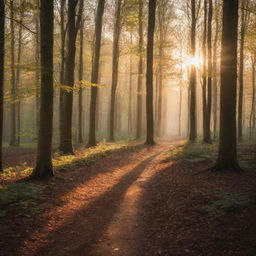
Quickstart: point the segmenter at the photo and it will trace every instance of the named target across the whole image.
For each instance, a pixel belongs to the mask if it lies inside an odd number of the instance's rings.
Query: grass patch
[[[223,190],[217,190],[215,193],[217,198],[216,201],[214,201],[208,205],[205,206],[199,211],[203,214],[215,216],[222,216],[228,213],[236,211],[249,204],[251,201],[247,196],[235,193],[229,193]]]
[[[191,143],[190,143],[188,142],[167,153],[165,157],[165,161],[176,160],[181,160],[192,163],[200,162],[205,160],[210,161],[214,160],[216,157],[216,145],[214,144]]]
[[[44,186],[36,184],[30,183],[14,183],[0,187],[0,219],[6,216],[11,209],[14,209],[17,216],[26,217],[30,217],[34,214],[38,213],[40,210],[38,207],[38,201],[43,198],[42,191],[43,193]]]
[[[100,143],[99,145],[93,148],[81,148],[77,150],[76,155],[60,156],[56,153],[53,159],[53,166],[56,171],[66,171],[74,168],[79,166],[88,165],[112,152],[125,149],[131,148],[134,146],[130,146],[126,143]],[[16,179],[18,177],[26,177],[30,175],[33,169],[25,163],[14,167],[6,168],[3,173],[0,174],[0,180],[4,181],[8,181]]]

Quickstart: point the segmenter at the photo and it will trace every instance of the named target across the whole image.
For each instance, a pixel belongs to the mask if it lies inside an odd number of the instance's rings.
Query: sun
[[[191,66],[200,67],[202,63],[202,61],[200,57],[196,56],[193,57],[189,56],[188,57],[184,59],[184,64],[187,66]]]

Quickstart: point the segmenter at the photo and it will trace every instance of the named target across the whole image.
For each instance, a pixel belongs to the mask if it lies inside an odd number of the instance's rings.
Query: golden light
[[[187,66],[193,66],[198,67],[202,65],[202,59],[200,57],[196,56],[194,57],[188,57],[184,59],[184,64]]]

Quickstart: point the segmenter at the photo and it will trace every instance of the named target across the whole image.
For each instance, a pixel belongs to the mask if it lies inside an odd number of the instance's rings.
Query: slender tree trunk
[[[154,137],[154,123],[153,96],[153,67],[154,37],[155,27],[156,5],[156,0],[149,0],[148,11],[148,25],[147,46],[147,63],[146,84],[146,107],[147,127],[147,131],[146,144],[149,145],[153,145],[155,144]]]
[[[81,85],[79,89],[78,102],[78,143],[83,143],[83,89]],[[80,32],[80,48],[79,67],[79,81],[82,81],[83,79],[83,57],[84,39],[84,19],[81,23]]]
[[[72,124],[73,102],[73,98],[74,76],[75,60],[76,50],[76,43],[77,33],[80,26],[81,17],[80,17],[82,13],[79,11],[77,20],[76,17],[77,16],[76,9],[78,0],[74,1],[75,0],[68,0],[68,27],[67,34],[68,32],[67,53],[65,67],[64,81],[64,85],[69,87],[63,91],[62,99],[63,109],[60,114],[64,115],[61,117],[62,123],[60,133],[60,143],[59,150],[64,154],[73,154],[72,135]],[[81,3],[83,3],[83,0],[80,0],[80,11],[81,9]]]
[[[189,139],[192,143],[196,140],[197,136],[196,114],[196,69],[195,65],[191,65],[190,76],[190,130]],[[195,57],[196,49],[196,4],[195,0],[191,0],[191,51],[191,57],[193,58]]]
[[[14,1],[10,0],[10,19],[11,35],[10,33],[11,39],[11,43],[10,41],[11,47],[11,62],[10,66],[11,72],[11,82],[10,80],[11,86],[11,131],[10,146],[15,146],[17,145],[16,134],[17,134],[16,119],[17,112],[16,111],[16,87],[15,68],[15,39],[14,20]]]
[[[237,151],[236,128],[236,107],[237,85],[237,50],[238,28],[238,0],[223,0],[223,17],[222,40],[221,63],[221,68],[220,113],[220,128],[219,151],[217,163],[214,169],[219,170],[240,170],[237,160]]]
[[[139,37],[139,55],[138,72],[137,91],[137,120],[136,135],[136,139],[140,139],[142,134],[142,89],[143,69],[143,0],[139,0],[139,13],[138,17],[139,21],[138,33]]]
[[[53,119],[53,93],[54,95],[53,86],[53,51],[54,9],[54,5],[53,0],[41,0],[40,11],[40,30],[41,46],[40,44],[41,52],[41,77],[40,118],[39,125],[38,148],[38,152],[36,166],[32,173],[32,178],[45,178],[50,177],[54,175],[53,171],[52,162],[52,141]]]
[[[129,76],[129,101],[128,118],[128,133],[131,134],[133,130],[132,113],[132,75],[133,77],[132,71],[133,73],[132,64],[133,64],[132,61],[132,57],[130,54],[129,67],[130,65]],[[131,33],[130,31],[130,43],[132,46],[133,42],[132,31]]]
[[[216,27],[213,51],[213,139],[216,140],[217,138],[217,128],[218,116],[217,112],[218,104],[218,85],[217,66],[217,54],[218,42],[219,28],[219,24],[218,13],[216,9],[215,21],[216,23]]]
[[[203,44],[202,48],[203,54],[203,81],[202,88],[203,106],[203,141],[206,142],[207,140],[207,68],[206,70],[207,58],[206,46],[207,38],[207,0],[204,0],[204,23],[203,40]]]
[[[248,6],[248,1],[246,0],[242,0],[241,3],[241,26],[240,37],[241,35],[240,42],[240,52],[239,71],[239,89],[238,108],[238,140],[242,141],[243,131],[243,110],[244,90],[244,52],[245,36],[247,28],[248,18],[248,12],[246,9]]]
[[[65,69],[66,55],[65,51],[66,47],[66,36],[65,17],[65,12],[66,0],[61,0],[60,13],[60,26],[61,42],[60,53],[61,57],[60,70],[60,86],[61,84],[59,95],[59,129],[61,132],[64,128],[63,129],[64,121],[63,123],[64,113],[63,107],[64,103],[63,100],[64,90],[62,87],[64,84],[64,77]],[[60,135],[60,140],[62,139]]]
[[[98,3],[96,18],[95,27],[95,42],[93,56],[92,70],[91,83],[94,84],[98,84],[99,63],[100,57],[101,48],[102,26],[103,15],[104,13],[105,0],[99,0]],[[88,146],[92,147],[97,145],[96,138],[96,114],[97,98],[97,94],[98,90],[97,86],[91,86],[91,93],[90,112],[90,116],[89,135]]]
[[[109,128],[109,141],[113,141],[115,140],[114,135],[115,111],[116,91],[117,91],[118,79],[119,59],[119,41],[121,29],[121,12],[122,0],[116,0],[115,22],[114,29],[113,49],[112,64],[112,79],[111,94],[110,107]]]
[[[23,24],[24,14],[24,6],[20,6],[20,24],[18,34],[18,45],[17,60],[16,79],[16,87],[18,91],[18,89],[20,85],[20,66],[21,62],[22,44],[22,36],[23,28],[21,24]],[[20,120],[21,111],[20,106],[21,106],[20,102],[21,104],[20,94],[17,100],[17,118],[16,122],[17,128],[17,138],[16,145],[19,146],[20,144],[20,133],[21,133],[20,129],[20,125],[21,119]]]
[[[252,100],[251,105],[250,122],[250,138],[251,140],[255,127],[255,98],[256,94],[255,79],[255,66],[256,62],[255,60],[255,56],[253,56],[252,59]]]
[[[211,124],[212,96],[212,23],[213,9],[213,5],[212,0],[209,0],[209,4],[208,23],[207,39],[208,57],[208,65],[207,84],[207,100],[206,119],[206,126],[204,142],[206,143],[210,143],[212,142],[211,137]]]
[[[182,109],[182,102],[183,90],[184,89],[180,88],[179,103],[179,125],[178,132],[178,136],[181,136],[181,123]]]
[[[35,128],[37,134],[39,127],[39,120],[40,102],[39,94],[40,86],[40,38],[39,17],[39,0],[37,0],[37,11],[34,18],[35,20],[36,31],[35,38],[35,61],[36,69],[35,73],[36,99],[35,118]]]
[[[3,166],[2,159],[3,159],[2,152],[3,129],[3,102],[4,82],[4,59],[5,51],[4,47],[5,43],[5,0],[0,0],[0,172],[4,171],[3,170]]]

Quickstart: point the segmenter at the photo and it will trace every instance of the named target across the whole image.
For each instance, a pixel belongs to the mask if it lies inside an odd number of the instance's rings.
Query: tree
[[[40,116],[39,125],[38,146],[38,150],[37,157],[36,166],[32,173],[31,178],[45,178],[50,177],[54,175],[53,171],[52,162],[52,140],[53,118],[53,93],[54,95],[53,86],[53,50],[54,14],[54,7],[53,0],[41,0],[40,11],[40,37],[41,41],[40,46],[41,60],[41,79],[40,102]]]
[[[10,28],[11,32],[10,33],[11,41],[10,48],[11,60],[10,64],[11,76],[11,82],[10,80],[11,88],[11,96],[12,94],[11,101],[11,131],[10,146],[17,146],[17,132],[16,113],[17,109],[16,108],[16,87],[15,60],[15,37],[14,18],[14,1],[10,0]]]
[[[65,67],[64,78],[64,85],[70,88],[68,88],[63,90],[62,101],[62,106],[63,110],[59,113],[63,115],[61,118],[62,122],[60,128],[60,143],[59,150],[64,154],[73,154],[72,135],[72,123],[73,101],[74,74],[75,63],[76,47],[76,40],[78,32],[80,25],[83,8],[83,0],[80,0],[79,10],[77,15],[76,8],[79,0],[68,0],[68,17],[67,34],[68,38],[67,47],[67,51]]]
[[[147,62],[146,83],[146,107],[147,127],[147,131],[146,144],[149,145],[153,145],[155,144],[154,139],[154,121],[153,100],[153,63],[154,41],[155,24],[156,8],[156,0],[149,0],[148,11],[148,25],[147,46]]]
[[[118,78],[119,58],[119,42],[121,31],[121,14],[122,0],[116,0],[115,7],[116,8],[115,13],[115,19],[114,30],[113,43],[112,64],[112,76],[111,95],[110,106],[109,127],[109,141],[114,141],[114,133],[115,113],[115,108],[116,94],[118,82]]]
[[[196,114],[196,69],[195,65],[191,65],[190,76],[190,120],[189,125],[190,123],[189,140],[193,143],[196,139],[197,135]],[[190,36],[191,44],[191,58],[195,58],[196,50],[196,4],[195,0],[191,0],[191,38]]]
[[[236,123],[236,119],[237,77],[237,50],[238,28],[238,0],[223,0],[223,20],[222,37],[221,48],[222,46],[221,55],[221,72],[220,105],[220,127],[219,150],[217,162],[214,168],[216,170],[238,170],[240,169],[238,164],[237,157]]]
[[[140,139],[141,138],[142,128],[142,93],[143,65],[143,0],[139,0],[139,7],[138,18],[139,24],[138,29],[139,43],[138,47],[139,55],[138,69],[137,94],[137,120],[136,135],[136,139]]]
[[[2,159],[2,150],[3,130],[3,100],[4,82],[4,57],[5,53],[4,49],[5,37],[5,0],[0,0],[0,172],[4,171],[3,170]]]
[[[96,115],[97,97],[98,87],[97,89],[99,70],[99,64],[101,48],[102,28],[102,23],[104,11],[105,4],[105,0],[99,0],[98,3],[96,16],[95,29],[95,40],[93,54],[92,72],[91,79],[91,91],[90,112],[90,116],[89,133],[88,146],[92,147],[97,145],[96,138]]]
[[[78,143],[83,143],[83,124],[82,120],[83,116],[83,90],[82,86],[80,86],[78,94]],[[84,20],[81,21],[80,30],[80,44],[79,63],[79,74],[78,74],[80,83],[83,79],[83,67],[84,69],[83,62],[84,44]]]
[[[240,50],[239,77],[239,87],[238,108],[238,139],[242,141],[243,129],[243,108],[244,88],[244,53],[245,35],[247,30],[249,19],[249,13],[248,9],[249,5],[249,1],[247,0],[242,0],[241,3],[241,19],[240,40]]]
[[[213,9],[213,5],[212,0],[209,0],[209,5],[208,20],[207,39],[208,60],[208,64],[207,81],[207,94],[206,123],[204,138],[204,142],[209,143],[211,143],[211,119],[212,99],[212,25]]]

